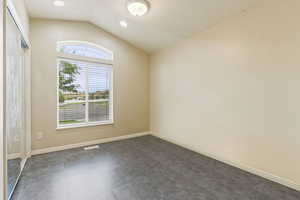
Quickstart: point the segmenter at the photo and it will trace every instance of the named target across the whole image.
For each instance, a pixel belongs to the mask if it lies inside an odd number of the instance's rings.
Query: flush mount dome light
[[[53,3],[55,6],[61,7],[65,5],[64,1],[62,0],[54,0]]]
[[[130,13],[135,16],[141,16],[145,15],[148,11],[150,6],[149,2],[145,0],[127,0],[127,8]]]
[[[121,20],[120,23],[121,26],[125,28],[127,28],[128,25],[126,21],[125,20]]]

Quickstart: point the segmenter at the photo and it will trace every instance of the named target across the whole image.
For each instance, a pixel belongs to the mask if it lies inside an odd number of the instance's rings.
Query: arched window
[[[72,41],[63,41],[57,43],[57,57],[58,61],[57,80],[57,97],[58,101],[57,112],[57,124],[58,128],[65,128],[87,126],[94,125],[109,124],[113,123],[113,93],[112,89],[113,77],[113,53],[110,51],[100,46],[88,42]]]
[[[100,46],[87,42],[66,41],[65,41],[61,42],[58,42],[58,46],[57,50],[62,53],[69,54],[77,56],[80,56],[92,58],[106,60],[113,60],[113,53],[110,51]]]

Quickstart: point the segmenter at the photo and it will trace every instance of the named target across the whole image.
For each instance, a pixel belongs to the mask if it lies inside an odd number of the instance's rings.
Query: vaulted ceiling
[[[260,0],[148,0],[151,4],[150,12],[141,17],[135,17],[129,14],[125,6],[126,0],[65,0],[65,7],[57,7],[53,6],[52,0],[26,0],[29,15],[34,18],[45,18],[71,20],[88,21],[140,48],[150,53],[170,45],[190,36],[195,33],[203,30],[219,22],[228,16],[235,15],[256,5]],[[120,20],[125,20],[129,23],[127,29],[123,28],[119,25]]]

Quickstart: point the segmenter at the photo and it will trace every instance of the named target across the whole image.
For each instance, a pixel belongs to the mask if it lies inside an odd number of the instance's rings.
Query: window
[[[57,109],[58,121],[58,128],[63,128],[87,126],[92,125],[109,124],[113,123],[112,88],[112,84],[113,70],[112,66],[113,56],[112,52],[105,49],[86,42],[59,42],[57,50],[58,52],[58,73],[57,79],[58,85],[57,89],[58,103]]]
[[[109,60],[113,60],[113,56],[112,52],[109,51],[102,47],[97,46],[93,44],[85,42],[86,43],[81,43],[70,41],[65,41],[63,42],[59,42],[58,45],[58,49],[57,47],[58,52],[68,54],[86,57],[98,59]]]

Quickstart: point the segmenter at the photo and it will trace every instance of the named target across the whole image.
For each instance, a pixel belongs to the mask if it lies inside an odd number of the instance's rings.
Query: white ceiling
[[[221,21],[224,17],[237,14],[255,5],[260,0],[148,0],[151,4],[150,12],[144,16],[140,17],[131,16],[128,12],[125,6],[126,0],[65,0],[65,7],[57,7],[53,6],[52,0],[26,0],[28,10],[31,17],[38,18],[46,18],[72,20],[88,21],[142,49],[150,53],[170,45],[190,36],[194,33],[205,29]],[[124,19],[128,22],[128,28],[124,29],[119,25],[119,21]]]

